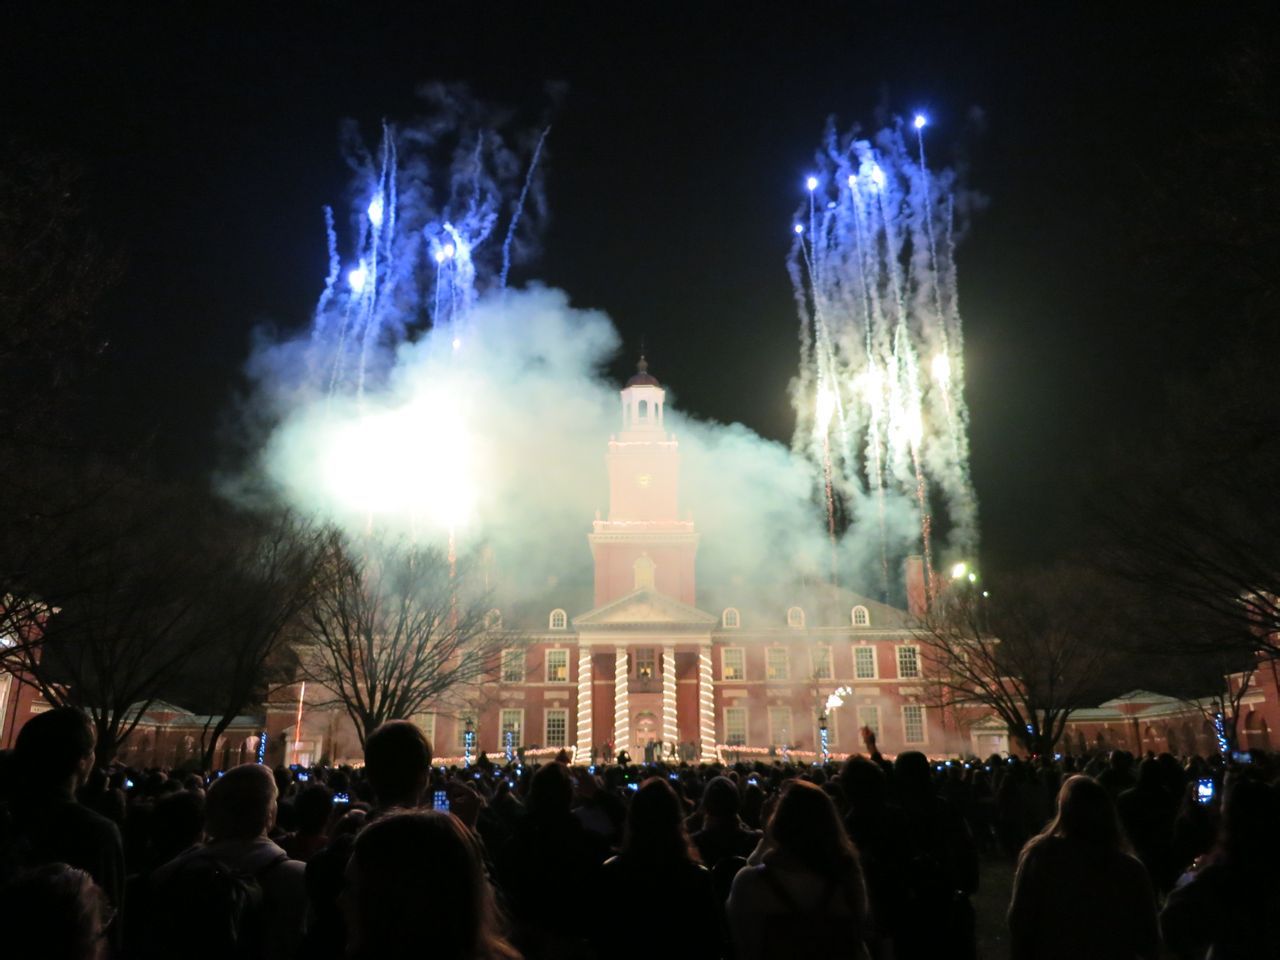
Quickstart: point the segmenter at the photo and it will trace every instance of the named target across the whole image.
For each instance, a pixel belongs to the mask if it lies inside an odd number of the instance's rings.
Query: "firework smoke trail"
[[[505,290],[510,266],[511,247],[537,167],[545,141],[550,132],[551,127],[547,126],[540,135],[530,161],[528,172],[515,205],[502,249],[502,267],[499,279],[499,287]]]
[[[969,480],[961,330],[955,287],[954,244],[954,173],[946,170],[933,174],[926,168],[920,117],[915,128],[916,144],[909,144],[906,125],[900,122],[870,137],[840,134],[829,124],[796,221],[796,237],[788,263],[801,320],[801,369],[792,388],[798,423],[793,446],[822,465],[830,531],[843,497],[855,508],[875,510],[883,591],[887,591],[890,562],[910,547],[891,540],[890,501],[915,503],[919,550],[924,554],[930,591],[934,590],[935,512],[942,511],[948,551],[969,555],[976,547],[976,504]],[[831,414],[835,415],[841,441],[838,447],[830,440]]]

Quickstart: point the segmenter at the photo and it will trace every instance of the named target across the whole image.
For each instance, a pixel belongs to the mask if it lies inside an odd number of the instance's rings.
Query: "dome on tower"
[[[626,383],[626,387],[645,385],[652,386],[660,386],[659,381],[653,376],[647,372],[648,365],[646,360],[642,354],[637,364],[637,373],[632,376]]]

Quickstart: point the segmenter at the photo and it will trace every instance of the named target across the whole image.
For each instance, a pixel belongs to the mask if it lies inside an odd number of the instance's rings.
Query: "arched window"
[[[647,418],[648,412],[648,401],[643,399],[638,401],[637,408],[637,413],[638,419],[643,420]]]
[[[869,612],[865,606],[859,605],[852,608],[852,624],[856,627],[865,627],[870,625]]]
[[[787,623],[789,627],[796,628],[803,628],[805,624],[805,615],[803,609],[797,606],[793,606],[787,610]]]
[[[656,566],[646,553],[642,553],[633,564],[634,582],[634,589],[655,589],[655,574]]]
[[[493,608],[486,613],[485,622],[486,628],[493,630],[497,630],[502,628],[502,615],[500,610]]]
[[[722,616],[722,626],[725,628],[736,628],[740,627],[740,616],[739,611],[735,608],[730,607],[724,610]]]
[[[563,630],[567,629],[567,614],[562,608],[551,611],[549,623],[550,629],[555,630]]]

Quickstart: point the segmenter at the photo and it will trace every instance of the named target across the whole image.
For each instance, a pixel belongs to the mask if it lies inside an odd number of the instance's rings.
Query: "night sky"
[[[628,343],[613,372],[623,377],[644,339],[652,367],[684,409],[788,441],[793,420],[785,389],[795,369],[797,321],[784,265],[792,214],[827,115],[872,126],[879,110],[928,113],[932,163],[963,163],[968,186],[988,198],[959,251],[961,305],[966,331],[973,476],[981,505],[985,564],[995,568],[1055,558],[1073,547],[1095,462],[1158,423],[1166,382],[1193,373],[1217,349],[1220,317],[1178,314],[1143,262],[1144,217],[1157,220],[1179,202],[1152,187],[1166,158],[1212,129],[1222,90],[1215,71],[1266,24],[1226,4],[585,4],[466,5],[365,3],[136,5],[132,14],[40,3],[9,5],[0,46],[5,134],[81,163],[87,172],[84,201],[98,236],[124,257],[125,271],[99,312],[111,345],[96,391],[116,428],[156,434],[159,459],[176,474],[203,477],[218,459],[219,437],[255,325],[305,326],[326,272],[322,204],[343,205],[348,176],[337,149],[339,122],[354,117],[372,135],[380,118],[405,119],[420,112],[413,90],[427,80],[465,81],[477,95],[538,115],[550,80],[566,85],[545,157],[551,215],[541,257],[514,274],[567,289],[575,305],[607,310]]]

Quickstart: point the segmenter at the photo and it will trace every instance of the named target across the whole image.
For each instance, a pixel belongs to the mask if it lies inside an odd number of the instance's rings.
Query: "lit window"
[[[567,629],[567,615],[565,611],[561,609],[551,611],[549,625],[551,630],[562,630]]]
[[[520,709],[503,709],[500,714],[501,731],[498,749],[505,750],[509,733],[510,735],[512,748],[522,746],[521,734],[524,710]]]
[[[784,681],[789,679],[789,657],[788,650],[783,647],[769,647],[766,654],[766,663],[767,667],[766,676],[768,680],[779,680]]]
[[[727,608],[723,611],[722,618],[722,624],[724,628],[738,628],[740,625],[740,616],[739,611],[735,608]]]
[[[743,707],[731,707],[724,710],[725,729],[725,744],[731,746],[744,746],[747,741],[747,710]]]
[[[903,720],[904,742],[908,744],[919,744],[925,742],[925,728],[924,705],[909,704],[902,707]]]
[[[914,646],[900,646],[897,651],[898,675],[900,679],[913,679],[920,677],[918,648]]]
[[[854,627],[865,627],[870,625],[869,610],[864,606],[859,605],[854,607],[852,611],[852,622]]]
[[[867,645],[860,645],[854,647],[855,673],[855,679],[875,679],[877,675],[876,662],[876,651],[874,647]]]
[[[769,707],[768,714],[770,729],[770,743],[779,746],[793,746],[791,726],[791,709],[787,707]]]
[[[502,651],[502,683],[523,683],[525,679],[525,651],[521,649],[508,649]]]
[[[805,624],[805,615],[803,609],[799,607],[790,607],[787,612],[787,623],[789,627],[796,628],[803,628]]]
[[[858,707],[857,713],[859,728],[868,728],[874,735],[878,737],[880,732],[880,710],[879,706],[871,705],[864,705]]]
[[[811,652],[812,664],[812,675],[815,680],[830,679],[832,675],[831,652],[830,647],[824,646],[813,647]]]
[[[722,680],[745,680],[745,656],[743,648],[723,648],[722,653]]]
[[[548,650],[546,656],[546,682],[553,683],[567,683],[569,679],[569,651],[565,649]]]
[[[568,711],[563,709],[552,709],[545,712],[545,746],[561,747],[567,744],[567,723]]]
[[[639,680],[652,679],[656,672],[656,658],[654,648],[638,648],[635,654],[635,675]]]

